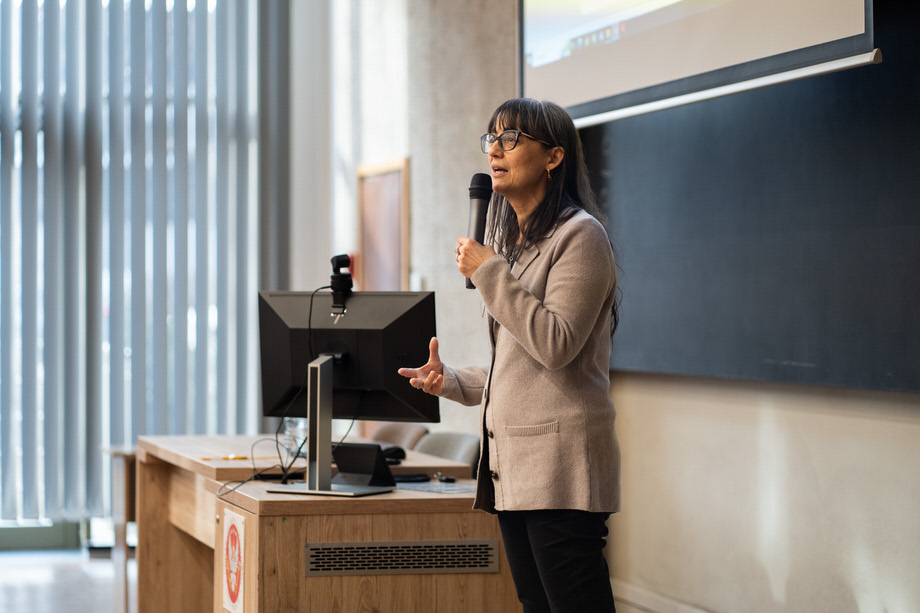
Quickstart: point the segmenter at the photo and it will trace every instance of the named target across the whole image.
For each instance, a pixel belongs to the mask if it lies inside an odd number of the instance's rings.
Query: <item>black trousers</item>
[[[568,510],[544,510],[540,511],[502,511],[497,514],[512,576],[525,613],[610,613],[616,611],[609,580],[609,572],[603,550],[607,533],[606,520],[610,514]]]

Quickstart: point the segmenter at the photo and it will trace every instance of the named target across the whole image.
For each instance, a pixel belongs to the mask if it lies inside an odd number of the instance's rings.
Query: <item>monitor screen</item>
[[[307,410],[306,380],[308,364],[319,355],[334,354],[332,394],[333,417],[340,419],[440,422],[438,398],[415,389],[396,371],[403,366],[419,366],[427,362],[429,340],[436,335],[434,292],[354,292],[348,296],[343,314],[333,307],[333,294],[326,292],[259,292],[263,415],[305,418]]]

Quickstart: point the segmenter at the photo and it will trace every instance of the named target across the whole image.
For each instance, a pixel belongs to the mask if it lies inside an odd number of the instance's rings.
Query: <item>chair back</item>
[[[431,432],[422,437],[414,448],[417,451],[468,464],[473,467],[474,471],[478,463],[480,451],[480,444],[479,437],[475,434],[456,432]]]
[[[420,423],[384,422],[376,429],[372,435],[373,440],[408,449],[413,449],[421,438],[428,433],[428,428]]]

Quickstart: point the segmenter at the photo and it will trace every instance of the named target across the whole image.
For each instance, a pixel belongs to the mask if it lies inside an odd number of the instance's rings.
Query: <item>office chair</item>
[[[408,449],[413,449],[421,438],[428,433],[428,428],[422,424],[416,423],[388,422],[384,422],[373,432],[372,436],[373,440]]]
[[[479,437],[475,434],[456,432],[435,432],[424,435],[413,448],[417,451],[469,464],[473,469],[475,475],[480,453]]]

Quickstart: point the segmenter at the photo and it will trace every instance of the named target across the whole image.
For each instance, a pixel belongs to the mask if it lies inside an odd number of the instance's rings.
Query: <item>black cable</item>
[[[271,442],[272,438],[259,438],[252,443],[250,449],[250,459],[253,471],[252,475],[246,479],[241,481],[229,481],[222,483],[217,492],[217,497],[222,497],[235,491],[247,483],[255,479],[269,471],[278,468],[282,468],[282,464],[276,464],[257,471],[255,464],[255,454],[254,449],[256,445],[261,442]],[[236,483],[233,488],[225,489],[230,483]]]
[[[307,389],[309,381],[309,363],[313,361],[316,357],[313,348],[312,314],[315,295],[322,290],[331,289],[331,284],[314,289],[310,297],[307,326],[309,357],[304,376],[304,383],[282,412],[279,424],[275,434],[276,449],[282,469],[281,483],[287,483],[288,476],[301,452],[303,447],[307,440],[306,437],[302,439],[295,453],[293,453],[289,463],[286,466],[281,453],[280,444],[278,440],[285,421],[291,408],[301,393],[305,393]]]
[[[318,287],[311,293],[308,317],[308,339],[310,355],[310,362],[317,357],[313,350],[313,341],[312,318],[313,304],[315,295],[321,290],[326,289],[332,289],[331,285]]]

